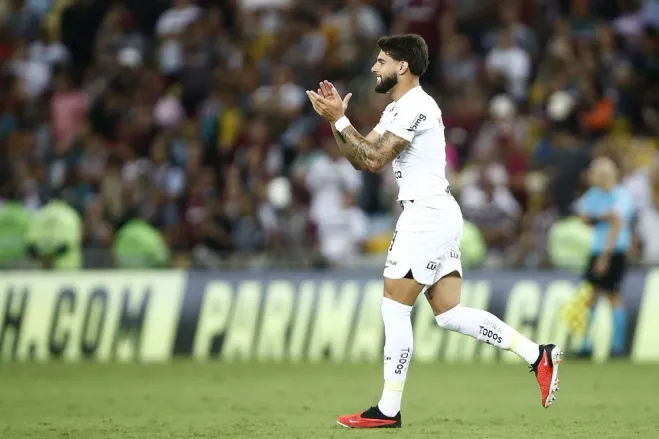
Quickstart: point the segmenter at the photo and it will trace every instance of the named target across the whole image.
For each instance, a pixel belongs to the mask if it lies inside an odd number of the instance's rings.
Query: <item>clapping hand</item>
[[[342,99],[333,84],[328,81],[324,81],[319,84],[320,86],[317,92],[308,90],[306,93],[310,100],[315,111],[322,117],[332,123],[344,116],[352,95],[350,92]]]

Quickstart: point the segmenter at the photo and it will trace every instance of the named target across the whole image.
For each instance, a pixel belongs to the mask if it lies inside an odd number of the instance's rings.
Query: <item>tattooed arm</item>
[[[377,172],[389,163],[403,151],[410,142],[388,131],[381,136],[373,131],[365,138],[359,134],[355,128],[350,125],[341,132],[336,134],[340,148],[344,153],[352,165],[357,169],[365,169],[371,172]]]
[[[362,170],[367,168],[355,159],[355,150],[350,147],[344,134],[338,132],[335,128],[333,124],[330,124],[334,137],[339,148],[344,155],[349,161],[356,170]],[[379,133],[373,130],[364,139],[370,144],[377,144],[381,137]]]
[[[345,116],[345,111],[350,94],[349,93],[343,101],[332,84],[325,81],[321,86],[318,93],[308,90],[307,95],[310,99],[315,111],[331,123],[334,135],[341,150],[353,166],[357,169],[366,169],[372,172],[377,172],[401,153],[411,141],[420,122],[427,119],[423,114],[417,114],[416,120],[409,125],[403,123],[404,127],[400,128],[402,135],[410,134],[411,139],[407,140],[387,130],[380,136],[376,130],[366,137],[361,136]],[[339,121],[342,126],[339,133],[335,126]]]

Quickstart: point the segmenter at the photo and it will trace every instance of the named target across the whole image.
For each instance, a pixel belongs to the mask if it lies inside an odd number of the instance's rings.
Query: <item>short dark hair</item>
[[[416,76],[422,76],[426,71],[429,65],[429,60],[428,47],[423,37],[417,34],[408,34],[404,35],[398,35],[382,37],[377,41],[377,46],[388,55],[396,61],[404,61],[408,63],[410,72]]]

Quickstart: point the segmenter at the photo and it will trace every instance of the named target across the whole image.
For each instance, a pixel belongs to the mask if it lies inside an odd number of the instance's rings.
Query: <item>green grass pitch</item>
[[[365,408],[379,399],[382,375],[381,365],[300,365],[230,364],[217,362],[204,364],[178,363],[164,365],[34,364],[0,364],[0,439],[68,438],[95,439],[239,438],[300,439],[354,438],[538,439],[543,438],[659,438],[659,367],[612,363],[599,365],[577,362],[563,363],[561,389],[554,407],[542,409],[535,380],[523,365],[412,364],[406,388],[403,409],[403,430],[347,430],[335,424],[336,416]]]

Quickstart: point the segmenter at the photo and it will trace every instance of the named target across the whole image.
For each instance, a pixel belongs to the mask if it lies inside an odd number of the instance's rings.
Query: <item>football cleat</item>
[[[560,382],[558,372],[559,366],[562,361],[563,352],[556,346],[552,344],[540,345],[540,353],[537,361],[531,366],[531,370],[534,372],[541,391],[541,402],[543,407],[548,408],[556,399],[556,394],[559,390],[558,386]]]
[[[402,425],[400,412],[393,417],[389,417],[383,414],[376,405],[363,412],[351,415],[341,416],[337,419],[337,423],[342,426],[348,428],[400,428]]]

